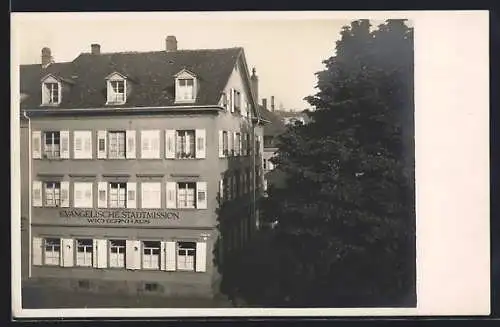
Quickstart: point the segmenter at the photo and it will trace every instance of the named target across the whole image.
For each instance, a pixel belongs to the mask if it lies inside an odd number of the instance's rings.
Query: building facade
[[[99,44],[92,44],[90,53],[83,53],[70,63],[52,63],[49,48],[42,49],[42,65],[21,65],[21,129],[23,261],[23,276],[69,288],[134,293],[151,292],[169,295],[213,297],[219,293],[220,273],[223,257],[246,242],[258,226],[258,209],[255,204],[263,186],[263,122],[258,112],[243,48],[193,50],[178,50],[176,37],[168,36],[165,51],[118,53],[101,53]]]

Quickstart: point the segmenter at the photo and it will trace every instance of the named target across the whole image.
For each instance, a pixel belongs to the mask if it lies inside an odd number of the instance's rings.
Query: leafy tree
[[[276,253],[276,265],[279,271],[273,275],[275,288],[273,298],[277,304],[304,306],[396,306],[415,305],[415,250],[413,90],[413,30],[402,20],[389,20],[372,30],[369,20],[358,20],[343,28],[333,56],[324,61],[325,70],[317,73],[317,94],[305,99],[317,109],[310,113],[312,122],[305,125],[297,124],[281,136],[279,148],[274,162],[286,178],[286,187],[271,188],[264,208],[267,215],[279,221],[273,248]]]

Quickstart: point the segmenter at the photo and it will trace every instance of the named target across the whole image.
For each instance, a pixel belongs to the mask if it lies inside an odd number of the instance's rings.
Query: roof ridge
[[[239,50],[244,48],[242,47],[230,47],[226,48],[210,48],[188,49],[180,49],[175,51],[169,52],[168,52],[164,50],[159,50],[137,51],[126,51],[106,52],[102,52],[98,55],[103,55],[126,54],[151,54],[162,53],[187,52],[194,52],[207,51],[207,52],[211,51],[216,52],[216,51]],[[83,52],[80,54],[91,55],[92,55],[91,52]]]

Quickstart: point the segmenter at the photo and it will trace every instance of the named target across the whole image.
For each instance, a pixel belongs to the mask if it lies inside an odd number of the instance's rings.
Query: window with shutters
[[[229,141],[228,137],[228,133],[227,131],[223,131],[223,154],[226,156],[228,156],[229,152],[228,151],[228,141]]]
[[[144,241],[143,244],[142,269],[160,270],[160,253],[161,242],[157,241]]]
[[[43,98],[43,104],[50,105],[59,104],[60,102],[60,83],[56,82],[47,82],[43,83],[43,94],[45,95]]]
[[[109,267],[114,268],[124,268],[125,266],[126,241],[124,240],[110,240],[109,243]]]
[[[194,271],[195,266],[196,248],[196,242],[177,242],[177,269],[185,271]]]
[[[177,130],[176,141],[176,158],[195,158],[195,130]]]
[[[53,159],[59,159],[60,157],[60,132],[56,131],[49,131],[43,133],[44,141],[43,156],[44,158]]]
[[[113,183],[109,183],[109,207],[112,208],[126,208],[126,196],[127,192],[126,187],[126,183],[119,183],[111,182]],[[104,194],[104,198],[105,200],[105,196]]]
[[[116,159],[125,159],[126,155],[126,145],[125,138],[126,140],[126,135],[125,131],[111,131],[108,133],[109,143],[109,150],[108,152],[109,158]],[[103,147],[102,151],[104,151],[104,143]],[[99,141],[104,141],[103,139]]]
[[[44,192],[45,206],[50,207],[59,207],[61,203],[61,189],[60,182],[44,182]]]
[[[59,265],[60,261],[60,257],[61,243],[60,239],[54,238],[46,238],[48,239],[44,239],[44,264],[47,265]]]
[[[91,239],[77,239],[76,242],[77,251],[76,258],[76,266],[90,267],[92,266],[93,254],[93,240]]]
[[[177,185],[177,208],[196,208],[196,183],[192,182],[178,182]]]

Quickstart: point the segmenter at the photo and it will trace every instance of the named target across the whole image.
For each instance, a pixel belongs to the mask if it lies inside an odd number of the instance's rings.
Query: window
[[[178,91],[179,93],[176,98],[181,101],[184,100],[194,100],[195,98],[194,78],[181,78],[177,80],[178,82]]]
[[[195,130],[178,130],[177,135],[176,142],[177,140],[176,149],[176,158],[195,158]]]
[[[61,191],[60,182],[46,182],[44,183],[45,189],[45,206],[50,207],[59,207],[61,203]]]
[[[124,240],[110,240],[109,266],[109,267],[114,268],[124,268],[125,266],[125,257],[126,241]]]
[[[77,242],[77,246],[76,265],[79,266],[91,267],[92,266],[93,248],[93,240],[91,239],[80,239],[75,242]]]
[[[125,140],[126,136],[124,131],[120,131],[118,132],[109,132],[109,157],[112,158],[117,158],[124,159],[126,156],[126,145]],[[105,148],[104,144],[103,142],[102,149],[104,150]],[[101,152],[101,143],[99,143],[100,150]],[[105,140],[101,140],[104,141],[105,143]]]
[[[58,132],[44,132],[44,140],[45,138],[44,147],[44,157],[47,158],[60,158],[60,133]]]
[[[47,82],[43,84],[44,89],[44,93],[46,94],[44,101],[44,104],[59,104],[60,102],[60,88],[59,83],[55,82]]]
[[[196,208],[195,198],[196,188],[196,183],[182,183],[182,182],[177,184],[178,186],[178,191],[177,193],[178,197],[177,201],[178,199],[177,207],[180,208]]]
[[[60,254],[61,244],[60,239],[52,238],[47,238],[49,239],[45,239],[44,250],[44,264],[47,265],[59,265],[60,261]]]
[[[194,271],[195,264],[196,246],[196,242],[178,242],[177,255],[177,269],[180,270]]]
[[[112,208],[126,208],[126,183],[109,183],[110,188],[109,193],[109,207]]]
[[[235,111],[240,111],[241,109],[241,93],[239,91],[235,90],[234,91],[234,107]]]
[[[223,153],[226,157],[228,154],[228,133],[227,131],[223,131]]]
[[[143,252],[142,263],[143,269],[148,269],[159,270],[160,266],[160,242],[154,241],[143,241]]]
[[[123,80],[110,80],[109,83],[108,92],[110,92],[110,94],[108,94],[108,103],[124,103],[125,101],[125,81]]]

